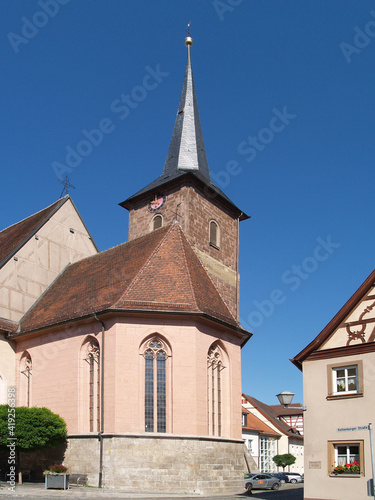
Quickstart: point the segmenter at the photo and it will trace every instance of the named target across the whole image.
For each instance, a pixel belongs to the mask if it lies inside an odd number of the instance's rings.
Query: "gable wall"
[[[364,426],[373,421],[375,404],[375,393],[373,389],[375,381],[375,353],[367,353],[362,355],[357,355],[310,361],[304,361],[303,368],[304,401],[307,407],[304,417],[305,437],[305,498],[345,500],[366,500],[367,496],[366,482],[371,476],[371,460],[369,446],[369,431],[362,430],[342,432],[336,429],[351,427]],[[328,441],[344,441],[357,439],[363,439],[365,444],[365,477],[346,478],[342,477],[329,477],[328,471],[333,465],[328,463],[328,456],[327,445]],[[346,365],[363,360],[363,397],[327,400],[328,390],[328,377],[327,366],[333,364],[341,364]]]
[[[37,233],[38,240],[33,236],[17,253],[16,257],[18,260],[11,259],[0,270],[0,317],[19,322],[20,319],[64,268],[68,264],[97,253],[96,249],[87,232],[71,201],[67,200],[53,216]],[[74,229],[74,233],[70,232],[70,228]]]
[[[371,342],[375,340],[375,288],[372,288],[362,301],[351,312],[345,319],[338,328],[334,331],[323,345],[320,350],[322,350],[350,345],[358,345],[367,342]]]
[[[0,400],[0,405],[8,403],[7,389],[15,386],[15,347],[14,343],[6,341],[4,334],[0,333]]]

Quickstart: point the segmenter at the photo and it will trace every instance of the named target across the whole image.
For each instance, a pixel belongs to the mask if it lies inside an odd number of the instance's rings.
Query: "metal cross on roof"
[[[69,194],[69,188],[73,189],[77,189],[70,183],[68,176],[67,177],[66,175],[65,180],[58,179],[59,182],[64,185],[64,187],[60,195],[60,198],[62,198],[64,194],[65,195]]]

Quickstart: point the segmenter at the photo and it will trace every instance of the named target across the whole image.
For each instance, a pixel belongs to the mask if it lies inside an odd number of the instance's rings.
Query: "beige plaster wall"
[[[326,360],[306,361],[303,364],[304,401],[307,407],[304,417],[305,433],[305,499],[362,500],[368,499],[366,482],[371,476],[371,462],[368,430],[360,430],[348,432],[339,432],[337,428],[364,426],[374,421],[375,393],[373,389],[375,380],[375,353],[368,353],[361,356],[348,356]],[[358,478],[330,477],[328,471],[331,465],[328,461],[328,441],[343,440],[364,439],[364,469],[365,475]],[[326,399],[328,394],[327,369],[328,364],[342,363],[345,365],[363,359],[364,386],[364,397],[330,400]]]
[[[12,259],[6,263],[0,271],[0,317],[15,321],[19,321],[24,314],[64,268],[68,264],[97,253],[94,245],[90,238],[88,232],[69,198],[62,206],[40,230],[36,235],[38,239],[34,236],[16,253],[17,260]]]
[[[286,468],[285,470],[292,472],[296,472],[301,474],[304,473],[304,443],[299,439],[294,439],[289,437],[285,434],[269,420],[256,408],[251,404],[251,403],[247,402],[242,404],[242,406],[250,411],[254,415],[267,425],[273,430],[281,436],[276,440],[277,446],[276,454],[284,454],[291,453],[296,457],[296,461],[294,465]]]
[[[15,386],[15,345],[13,342],[9,342],[5,339],[5,335],[0,333],[0,361],[1,359],[0,368],[0,404],[6,404],[8,401],[7,392],[7,388]]]

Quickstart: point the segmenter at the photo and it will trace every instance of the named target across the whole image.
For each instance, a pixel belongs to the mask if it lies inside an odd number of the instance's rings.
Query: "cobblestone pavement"
[[[9,500],[21,498],[36,500],[40,498],[47,498],[53,500],[76,500],[85,499],[89,500],[94,499],[127,499],[138,500],[145,499],[154,500],[172,499],[195,500],[199,499],[210,500],[246,500],[252,498],[259,500],[303,500],[303,486],[288,484],[283,486],[279,491],[268,491],[255,490],[251,495],[246,492],[241,492],[236,495],[220,495],[212,496],[165,494],[160,494],[156,492],[147,492],[133,493],[117,490],[109,490],[87,487],[72,487],[65,491],[61,490],[45,489],[44,483],[26,483],[22,485],[16,485],[13,492],[6,483],[2,482],[0,488],[0,499],[5,498]]]

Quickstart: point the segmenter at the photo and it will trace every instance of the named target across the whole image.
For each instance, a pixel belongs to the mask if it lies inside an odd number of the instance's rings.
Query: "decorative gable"
[[[375,338],[375,287],[372,287],[371,289],[360,302],[342,322],[336,330],[332,334],[328,340],[322,345],[321,350],[326,349],[363,344],[370,342],[374,342]]]
[[[330,358],[355,354],[375,351],[375,269],[342,308],[313,341],[291,360],[298,368],[302,370],[302,363],[307,360]]]

